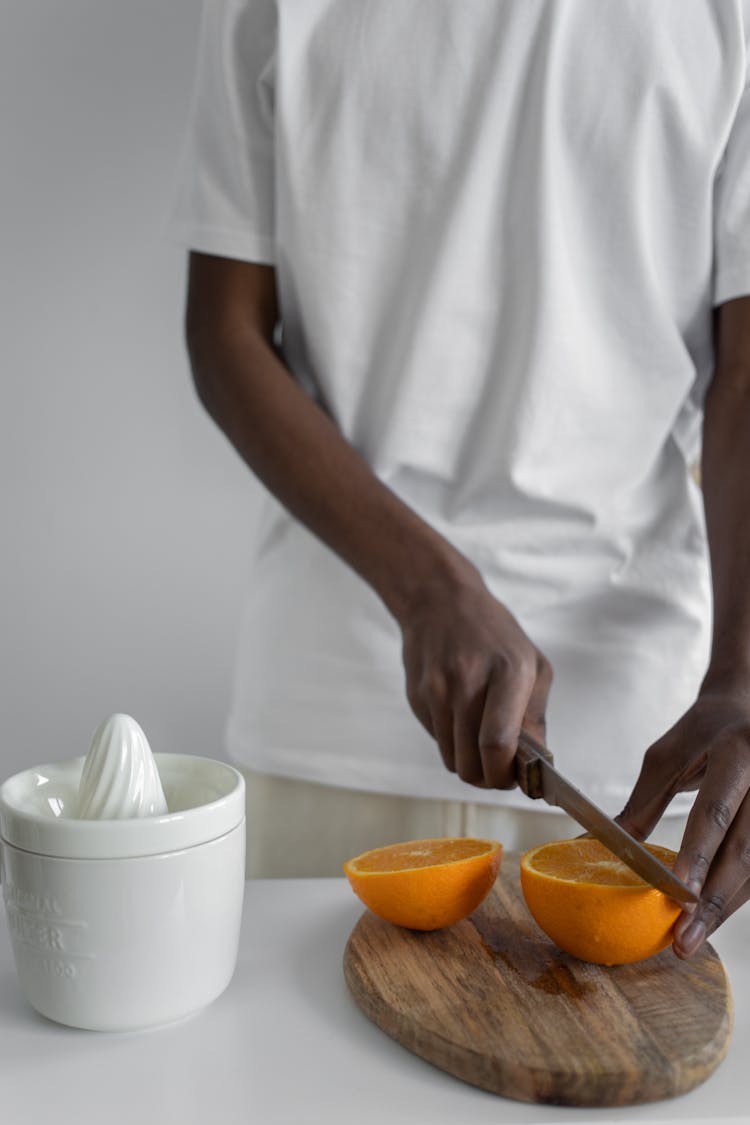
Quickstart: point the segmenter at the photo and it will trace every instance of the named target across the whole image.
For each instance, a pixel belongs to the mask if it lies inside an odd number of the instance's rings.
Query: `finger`
[[[541,745],[546,745],[546,713],[549,694],[553,678],[553,670],[551,665],[541,653],[538,656],[536,677],[523,720],[523,726]]]
[[[476,786],[487,787],[479,743],[479,732],[486,692],[483,686],[472,694],[463,694],[453,700],[453,739],[455,751],[456,772],[463,781]]]
[[[621,812],[614,818],[630,835],[640,840],[646,839],[654,829],[675,794],[680,791],[685,762],[691,760],[694,756],[685,743],[674,731],[670,731],[646,751],[638,778],[629,798]]]
[[[679,957],[691,957],[700,947],[706,938],[718,928],[741,903],[750,879],[750,799],[745,799],[736,813],[706,877],[703,886],[700,902],[690,914],[683,914],[675,925],[673,946]]]
[[[705,774],[693,806],[688,817],[679,853],[674,865],[674,873],[697,893],[701,893],[715,858],[747,794],[750,783],[750,761],[743,743],[729,736],[713,747],[707,759]],[[741,884],[739,880],[731,893]]]
[[[441,672],[433,672],[423,681],[419,695],[429,716],[431,732],[435,738],[445,767],[452,772],[456,771],[452,708],[450,702],[447,680]]]
[[[535,670],[533,666],[521,665],[512,670],[508,668],[496,668],[491,675],[488,685],[479,730],[478,740],[484,779],[487,786],[502,789],[512,788],[516,785],[514,763],[520,732],[535,682]]]
[[[451,772],[455,772],[455,758],[453,736],[453,722],[447,677],[439,667],[423,671],[415,685],[411,678],[407,678],[407,695],[412,709],[428,731],[436,740],[441,757],[446,768]]]
[[[419,721],[431,736],[435,737],[432,719],[428,702],[423,697],[418,688],[415,688],[411,682],[407,679],[406,692],[407,699],[412,710]]]
[[[686,914],[681,915],[674,927],[673,951],[682,959],[688,959],[694,955],[713,932],[750,899],[750,879],[728,900],[720,911],[715,911],[712,917],[695,919],[694,915]]]
[[[673,946],[674,952],[682,959],[687,959],[695,954],[712,931],[707,928],[705,933],[699,931],[688,935],[690,916],[682,915],[675,926]],[[726,920],[750,899],[750,879],[733,895],[723,912],[722,922]]]
[[[432,725],[435,737],[443,763],[450,772],[456,772],[455,751],[453,736],[453,724],[451,714],[444,710],[432,710]]]

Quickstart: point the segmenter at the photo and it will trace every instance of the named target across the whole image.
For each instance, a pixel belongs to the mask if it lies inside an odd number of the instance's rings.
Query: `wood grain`
[[[670,950],[639,964],[607,968],[583,963],[559,951],[537,927],[525,907],[520,889],[517,854],[506,853],[494,890],[471,917],[447,929],[425,934],[392,926],[367,911],[354,928],[344,954],[344,975],[355,1002],[376,1025],[411,1051],[458,1078],[492,1092],[521,1101],[580,1106],[621,1106],[653,1101],[685,1093],[706,1079],[725,1056],[731,1033],[733,1004],[725,971],[715,951],[708,946],[690,962],[679,961]]]

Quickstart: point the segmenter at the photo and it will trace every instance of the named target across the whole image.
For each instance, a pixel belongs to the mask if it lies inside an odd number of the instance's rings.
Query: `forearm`
[[[706,398],[703,439],[702,483],[711,561],[714,603],[714,621],[711,659],[707,682],[731,683],[750,685],[750,299],[743,298],[725,305],[721,310],[716,371]]]
[[[297,385],[270,344],[251,323],[233,326],[232,336],[203,338],[195,334],[190,350],[196,385],[205,407],[258,478],[280,502],[367,581],[399,621],[428,587],[458,583],[473,571],[468,562],[377,478],[365,461],[345,439],[327,414]]]

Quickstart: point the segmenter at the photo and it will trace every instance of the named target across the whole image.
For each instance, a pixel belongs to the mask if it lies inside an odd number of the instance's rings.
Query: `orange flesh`
[[[434,839],[396,844],[377,849],[355,858],[348,863],[351,869],[359,873],[368,873],[410,870],[459,862],[471,858],[490,853],[498,846],[493,842],[473,839]]]
[[[537,873],[568,882],[609,886],[629,886],[642,887],[650,885],[608,850],[605,846],[595,839],[579,838],[575,840],[554,843],[537,851],[528,865]],[[648,845],[648,849],[663,863],[671,868],[675,857],[669,850],[655,845]]]

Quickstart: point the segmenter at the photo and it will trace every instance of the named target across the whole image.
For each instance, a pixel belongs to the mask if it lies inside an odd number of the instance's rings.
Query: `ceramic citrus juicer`
[[[244,778],[225,762],[183,754],[152,754],[142,728],[127,715],[115,715],[99,727],[88,755],[22,771],[0,785],[0,875],[16,968],[25,996],[40,1013],[60,1023],[95,1030],[135,1030],[178,1020],[212,1002],[228,985],[236,964],[244,889],[245,831]]]

